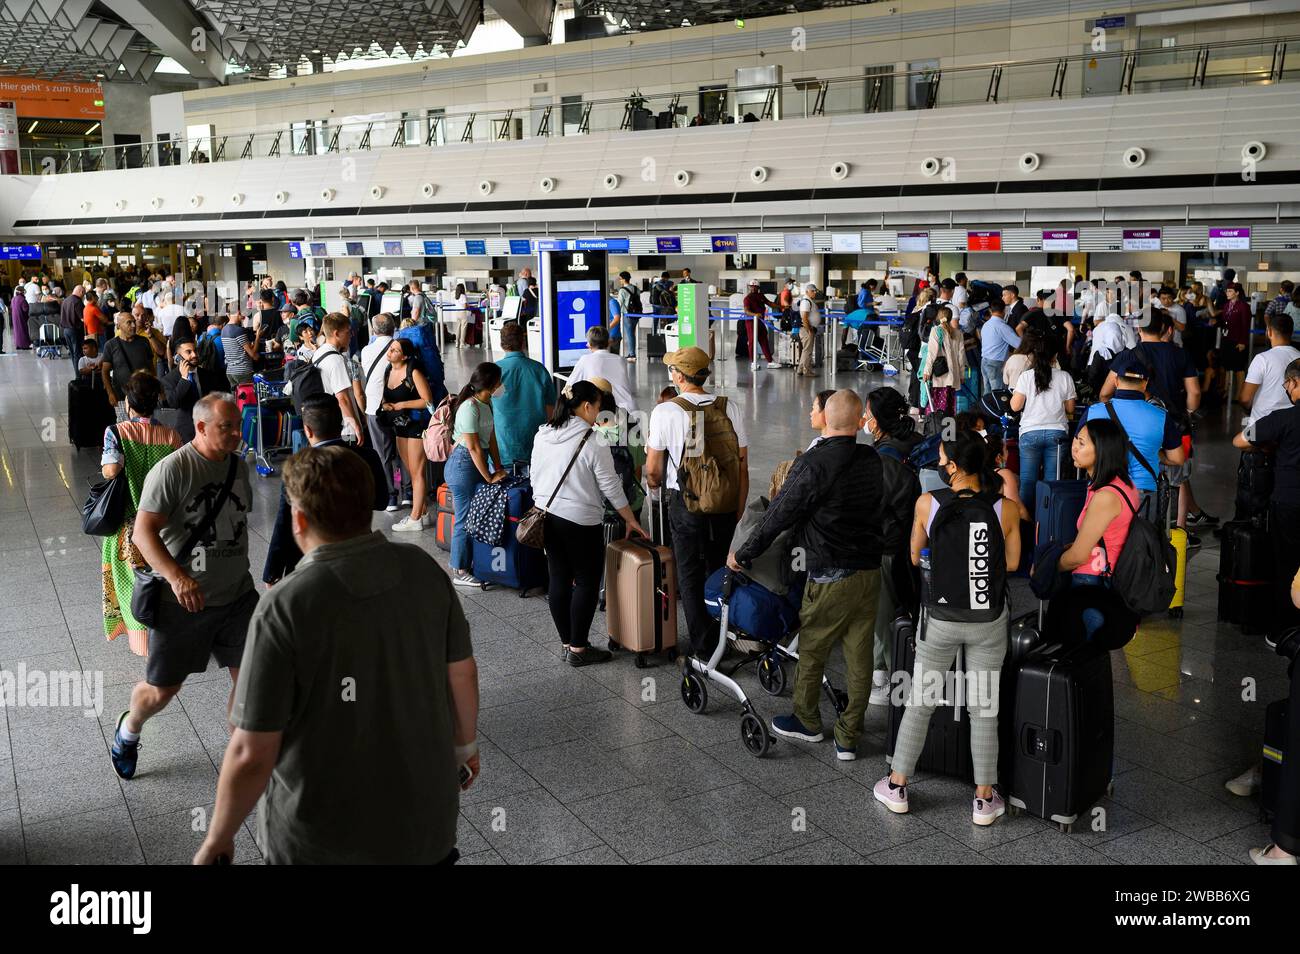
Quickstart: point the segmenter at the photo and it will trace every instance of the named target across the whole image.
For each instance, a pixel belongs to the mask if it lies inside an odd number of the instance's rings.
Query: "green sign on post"
[[[677,286],[678,348],[696,346],[697,342],[696,322],[697,308],[696,288],[703,287],[693,283],[682,283]]]

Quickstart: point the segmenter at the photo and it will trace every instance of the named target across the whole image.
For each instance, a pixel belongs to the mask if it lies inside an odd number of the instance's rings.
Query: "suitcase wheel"
[[[643,652],[637,652],[634,659],[634,664],[636,668],[641,669],[647,668],[646,654]]]
[[[682,698],[688,710],[696,714],[702,713],[706,709],[708,698],[707,689],[703,680],[693,672],[688,672],[683,675],[680,689]]]
[[[1062,822],[1057,824],[1059,831],[1068,835],[1073,833],[1075,828],[1075,822]]]
[[[1006,807],[1007,817],[1016,817],[1020,815],[1022,810],[1018,806],[1007,802]]]
[[[612,651],[617,651],[623,648],[620,644],[611,637],[608,642],[608,649]]]
[[[753,713],[746,712],[742,717],[740,731],[742,742],[748,752],[756,757],[764,757],[771,746],[771,738],[763,721]]]
[[[1175,619],[1183,619],[1183,607],[1173,607],[1168,610],[1168,617]]]
[[[666,658],[671,662],[675,662],[679,656],[676,647],[670,647],[666,652]]]
[[[761,657],[757,663],[758,677],[761,686],[769,695],[778,696],[782,694],[787,684],[787,678],[784,668],[779,659],[768,653]]]

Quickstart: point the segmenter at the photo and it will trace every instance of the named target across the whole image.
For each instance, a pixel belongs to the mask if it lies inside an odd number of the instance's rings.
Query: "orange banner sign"
[[[80,119],[103,119],[105,115],[103,85],[96,82],[63,82],[11,76],[0,76],[0,99],[15,101],[19,118]]]

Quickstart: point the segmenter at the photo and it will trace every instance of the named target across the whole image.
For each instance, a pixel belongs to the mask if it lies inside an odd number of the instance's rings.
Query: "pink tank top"
[[[1125,483],[1118,477],[1101,489],[1113,495],[1117,491],[1123,495],[1128,504],[1121,503],[1120,512],[1105,529],[1102,536],[1105,546],[1105,553],[1100,542],[1094,546],[1090,560],[1075,569],[1073,573],[1082,575],[1099,576],[1109,572],[1118,560],[1128,535],[1134,512],[1129,506],[1136,508],[1138,504],[1138,492],[1135,487]],[[1076,529],[1081,526],[1096,491],[1089,489],[1083,510],[1076,523]]]

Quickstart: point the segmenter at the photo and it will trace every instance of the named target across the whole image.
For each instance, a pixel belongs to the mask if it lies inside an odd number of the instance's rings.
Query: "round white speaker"
[[[831,166],[830,173],[832,179],[839,181],[846,179],[849,175],[851,170],[850,164],[846,162],[840,161],[835,163]]]
[[[753,183],[760,184],[766,181],[768,177],[768,168],[761,166],[755,166],[750,171],[750,178]]]
[[[922,174],[928,177],[932,177],[938,174],[941,169],[941,163],[939,158],[935,157],[927,157],[921,163],[921,170]]]
[[[674,172],[673,180],[676,187],[680,188],[684,188],[690,184],[691,179],[691,175],[687,170],[681,169]]]
[[[488,180],[480,180],[477,186],[477,190],[480,195],[485,196],[492,194],[494,187],[494,183]]]
[[[320,197],[323,202],[332,202],[336,194],[335,190],[327,187],[321,190]]]
[[[288,191],[281,190],[274,193],[274,201],[278,204],[282,205],[286,203],[289,197]]]
[[[1267,153],[1267,148],[1265,144],[1259,141],[1249,141],[1242,146],[1241,155],[1244,160],[1256,162],[1264,159]]]
[[[370,197],[374,200],[378,200],[382,198],[386,191],[384,187],[380,185],[373,185],[369,191]]]
[[[420,189],[421,195],[425,198],[430,198],[434,196],[436,192],[436,187],[433,183],[427,182],[422,184]]]
[[[241,205],[244,199],[244,194],[237,192],[231,194],[230,199],[230,204],[237,206]]]
[[[1128,168],[1137,168],[1142,166],[1147,160],[1147,154],[1144,148],[1134,146],[1124,151],[1122,159],[1124,164]]]
[[[1035,171],[1039,168],[1041,160],[1039,154],[1028,152],[1021,155],[1018,162],[1019,168],[1022,173],[1031,173]]]
[[[603,182],[603,187],[608,191],[614,191],[619,187],[620,179],[618,175],[611,173],[604,175]]]
[[[556,180],[550,176],[541,178],[538,185],[541,192],[549,194],[553,192],[556,186]]]

